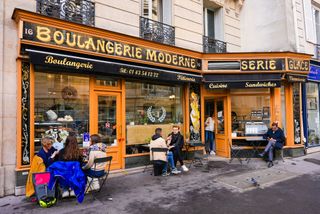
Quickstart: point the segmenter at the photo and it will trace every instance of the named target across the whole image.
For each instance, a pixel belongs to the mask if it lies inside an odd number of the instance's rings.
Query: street
[[[320,167],[318,163],[320,159],[320,152],[301,157],[278,162],[269,170],[263,161],[257,159],[241,166],[237,160],[229,164],[226,159],[212,158],[209,162],[209,172],[200,167],[192,167],[190,171],[177,176],[161,177],[150,176],[150,170],[145,173],[140,172],[134,174],[111,177],[107,182],[106,186],[101,193],[88,194],[82,204],[78,204],[74,198],[64,199],[58,202],[56,206],[47,209],[41,208],[35,203],[27,201],[22,197],[11,196],[0,199],[1,213],[88,213],[128,213],[132,214],[139,213],[219,213],[288,213],[292,214],[307,213],[319,213],[320,205],[317,200],[320,192]],[[260,186],[255,186],[251,181],[252,176]]]

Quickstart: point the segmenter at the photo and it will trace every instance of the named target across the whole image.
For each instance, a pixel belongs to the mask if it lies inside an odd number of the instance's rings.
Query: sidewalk
[[[170,209],[180,203],[185,201],[187,197],[191,198],[193,194],[205,193],[214,190],[215,192],[226,191],[241,194],[256,188],[250,180],[252,177],[256,179],[260,185],[261,189],[267,188],[279,182],[297,177],[306,174],[314,173],[320,170],[320,165],[314,163],[303,161],[306,158],[320,159],[320,153],[313,153],[306,156],[295,158],[286,158],[284,164],[281,160],[273,167],[269,169],[264,161],[257,159],[252,159],[249,164],[240,165],[236,158],[230,165],[227,159],[215,157],[211,157],[209,161],[209,172],[205,171],[204,168],[198,168],[192,167],[189,172],[177,176],[161,177],[155,177],[150,175],[151,168],[146,173],[136,172],[132,174],[127,174],[121,171],[122,176],[117,176],[113,175],[107,182],[106,186],[101,193],[92,194],[88,194],[82,204],[78,204],[74,198],[60,200],[57,205],[48,209],[40,208],[37,204],[29,202],[23,197],[17,197],[11,196],[0,199],[0,207],[1,213],[35,213],[39,214],[44,213],[109,213],[142,213],[143,207],[150,207],[154,203],[160,204],[161,208],[165,210]]]

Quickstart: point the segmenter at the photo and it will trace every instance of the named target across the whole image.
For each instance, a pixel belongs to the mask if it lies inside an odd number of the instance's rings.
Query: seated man
[[[268,143],[263,153],[259,154],[259,156],[263,157],[267,152],[268,154],[268,162],[269,160],[268,166],[269,168],[273,166],[273,153],[274,149],[282,149],[282,146],[283,148],[285,138],[284,133],[282,129],[278,127],[278,123],[277,122],[273,122],[271,127],[264,136],[264,139],[267,139]]]
[[[164,165],[164,167],[162,171],[162,176],[166,176],[170,174],[167,173],[168,163],[168,161],[171,166],[171,171],[173,174],[177,174],[181,173],[181,172],[177,170],[174,164],[173,155],[173,153],[171,152],[167,152],[167,157],[165,152],[153,152],[152,154],[152,148],[168,148],[165,141],[162,137],[162,129],[160,128],[156,128],[155,133],[156,134],[152,136],[152,139],[150,143],[150,160],[162,162]]]

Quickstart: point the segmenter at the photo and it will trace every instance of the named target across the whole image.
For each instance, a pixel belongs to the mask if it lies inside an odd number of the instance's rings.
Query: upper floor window
[[[223,42],[224,38],[223,27],[223,12],[222,8],[216,7],[206,7],[206,0],[204,3],[205,6],[203,10],[203,23],[204,29],[203,46],[204,52],[209,53],[222,53],[226,52],[226,44],[227,43]]]
[[[161,22],[163,22],[163,17],[162,15],[163,11],[162,4],[162,0],[143,0],[143,16],[150,19]]]
[[[95,4],[90,0],[36,0],[37,2],[37,12],[44,15],[62,19],[69,21],[83,24],[93,26],[95,25]]]
[[[175,45],[175,27],[171,26],[172,18],[172,0],[142,0],[142,10],[140,20],[140,37],[145,39],[162,43],[171,45]]]

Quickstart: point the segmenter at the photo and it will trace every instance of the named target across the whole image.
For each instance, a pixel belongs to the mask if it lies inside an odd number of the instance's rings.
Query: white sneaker
[[[173,174],[180,174],[182,172],[180,171],[175,168],[176,169],[174,169],[170,172]]]
[[[188,172],[190,170],[184,165],[181,166],[181,167],[184,172]]]
[[[211,151],[210,154],[211,155],[215,156],[217,154],[213,151]]]
[[[62,198],[65,198],[70,197],[70,194],[68,190],[64,190],[66,191],[63,191],[62,196]]]

